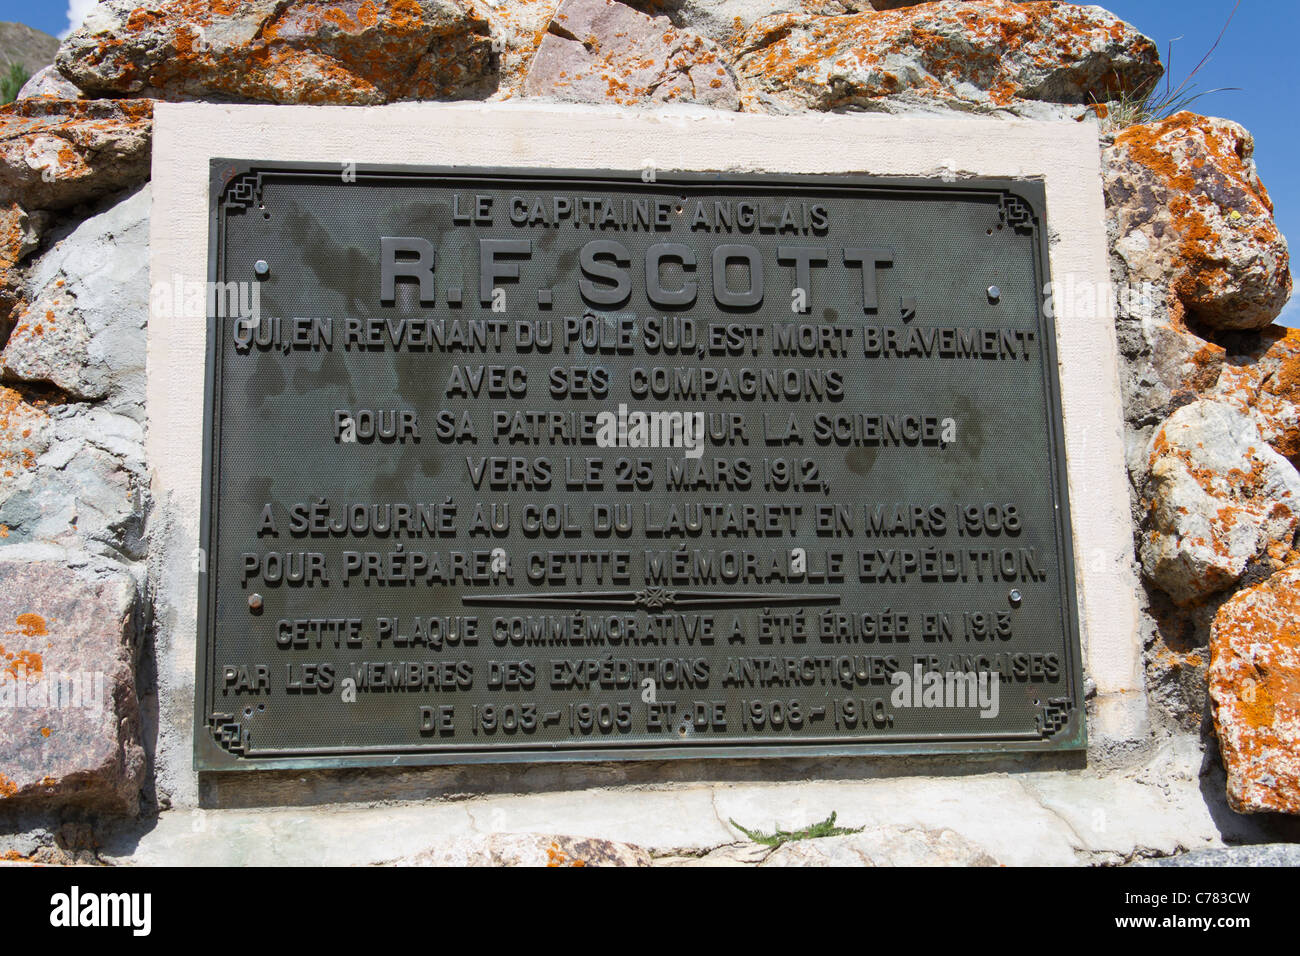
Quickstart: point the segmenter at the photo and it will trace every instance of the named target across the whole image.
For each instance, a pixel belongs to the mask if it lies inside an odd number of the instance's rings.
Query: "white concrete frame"
[[[400,104],[376,108],[221,105],[158,103],[155,110],[151,282],[204,281],[207,276],[209,158],[260,160],[617,169],[726,170],[741,172],[840,173],[934,177],[964,175],[1042,178],[1046,189],[1052,275],[1058,284],[1107,289],[1109,276],[1097,130],[1094,124],[957,117],[898,118],[872,114],[776,116],[723,113],[688,107],[654,112],[527,101],[495,104]],[[1096,295],[1093,302],[1074,301],[1070,316],[1056,319],[1085,677],[1095,684],[1098,697],[1088,731],[1095,738],[1132,738],[1143,732],[1146,714],[1128,483],[1125,475],[1118,351],[1109,295]],[[194,805],[198,795],[191,760],[197,592],[193,553],[198,541],[201,486],[205,340],[204,323],[151,317],[148,332],[147,450],[158,513],[165,516],[163,554],[152,561],[158,584],[160,713],[158,783],[177,805]]]

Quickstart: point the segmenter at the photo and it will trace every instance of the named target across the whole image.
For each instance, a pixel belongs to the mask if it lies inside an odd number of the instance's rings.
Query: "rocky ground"
[[[1287,817],[1300,812],[1300,553],[1296,549],[1300,485],[1300,334],[1272,324],[1292,291],[1288,251],[1253,163],[1251,134],[1233,122],[1185,112],[1122,126],[1120,99],[1138,97],[1162,72],[1152,41],[1099,7],[1050,2],[843,0],[392,0],[328,4],[305,0],[104,0],[0,118],[0,667],[12,675],[84,670],[112,675],[101,716],[27,710],[0,714],[0,801],[11,818],[0,856],[139,862],[210,825],[236,834],[222,863],[270,861],[287,826],[330,862],[741,863],[1109,863],[1295,837]],[[789,827],[799,820],[763,819],[777,802],[806,804],[814,822],[832,811],[863,833],[760,849],[733,829],[759,785],[620,791],[608,797],[627,845],[596,845],[575,837],[501,835],[524,824],[562,834],[565,802],[597,812],[586,793],[337,811],[313,817],[294,810],[165,811],[148,760],[155,715],[149,565],[166,533],[153,515],[143,440],[150,142],[154,100],[371,105],[404,100],[542,98],[646,108],[686,102],[728,111],[868,111],[1065,119],[1100,123],[1135,529],[1133,560],[1141,566],[1151,737],[1128,754],[1092,754],[1088,770],[810,782],[765,791],[744,825]],[[418,835],[442,820],[461,842],[384,841],[401,820]],[[675,846],[633,824],[666,813],[686,836]],[[374,837],[338,841],[345,816],[349,831]],[[989,819],[1003,819],[1013,837],[993,833]],[[510,826],[483,826],[499,809]],[[916,819],[898,817],[910,794]]]

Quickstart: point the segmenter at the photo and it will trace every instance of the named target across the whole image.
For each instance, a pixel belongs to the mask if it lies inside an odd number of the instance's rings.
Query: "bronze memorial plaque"
[[[1085,742],[1079,643],[1041,183],[982,179],[944,182],[853,177],[302,165],[223,160],[212,163],[207,408],[195,753],[199,770],[549,760],[1079,749]]]

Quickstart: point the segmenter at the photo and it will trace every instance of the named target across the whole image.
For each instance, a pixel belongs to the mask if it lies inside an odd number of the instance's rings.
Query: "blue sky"
[[[1209,93],[1193,106],[1197,111],[1236,120],[1252,131],[1256,139],[1256,159],[1262,179],[1271,193],[1280,227],[1295,247],[1300,241],[1300,178],[1295,176],[1295,158],[1300,152],[1300,123],[1296,116],[1300,95],[1300,72],[1294,48],[1300,29],[1300,0],[1243,0],[1216,51],[1193,80],[1199,90],[1239,86],[1240,92]],[[1106,0],[1100,4],[1130,22],[1158,43],[1163,58],[1173,41],[1172,76],[1176,87],[1212,46],[1234,4],[1234,0]],[[84,12],[95,0],[0,0],[0,19],[23,22],[56,35],[68,28],[70,7]],[[1300,298],[1295,296],[1283,317],[1286,324],[1300,326]]]

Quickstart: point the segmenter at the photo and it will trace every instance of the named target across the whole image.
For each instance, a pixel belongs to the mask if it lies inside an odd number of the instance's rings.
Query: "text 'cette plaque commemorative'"
[[[1084,742],[1077,621],[1041,185],[1005,180],[919,181],[850,177],[320,166],[213,161],[206,442],[195,764],[201,769],[524,760],[1080,748]]]

